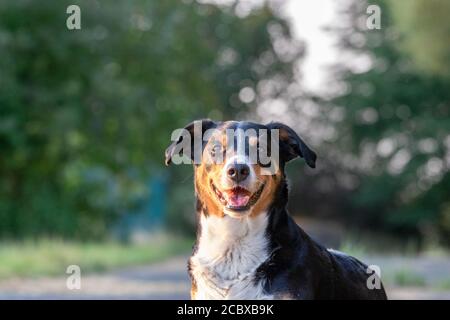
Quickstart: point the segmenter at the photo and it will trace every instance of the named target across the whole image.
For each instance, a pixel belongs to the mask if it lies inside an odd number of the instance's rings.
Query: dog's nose
[[[236,182],[240,182],[246,179],[250,173],[250,169],[248,165],[246,164],[242,164],[234,163],[229,165],[226,172],[227,172],[227,176],[232,180]]]

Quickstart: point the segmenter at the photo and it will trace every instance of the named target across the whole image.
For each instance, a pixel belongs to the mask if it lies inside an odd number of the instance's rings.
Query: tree
[[[339,31],[342,48],[355,55],[368,57],[370,62],[366,70],[356,72],[348,66],[342,66],[336,71],[343,91],[327,103],[328,114],[337,108],[343,112],[343,118],[335,124],[339,137],[334,145],[340,153],[350,155],[340,157],[342,167],[354,173],[358,182],[352,190],[352,217],[364,224],[406,234],[416,234],[426,238],[440,239],[448,243],[450,232],[448,221],[450,192],[448,185],[449,178],[450,120],[450,94],[448,77],[422,72],[400,48],[399,39],[411,32],[393,25],[390,8],[385,1],[377,1],[382,9],[382,30],[366,30],[364,25],[366,2],[354,2],[347,14],[350,23]],[[402,3],[404,12],[408,11],[411,4]],[[450,63],[447,58],[446,65]]]
[[[292,62],[280,58],[273,47],[268,28],[275,25],[290,39],[286,22],[276,17],[267,5],[242,18],[234,14],[234,6],[219,6],[194,2],[133,0],[116,2],[70,1],[18,1],[0,3],[0,176],[0,236],[20,237],[46,234],[73,237],[103,237],[116,217],[134,207],[152,191],[147,188],[148,179],[162,171],[164,149],[168,145],[171,131],[196,118],[211,117],[225,117],[252,106],[252,101],[242,102],[237,97],[243,87],[253,87],[259,80],[270,78],[280,73],[289,78]],[[182,183],[188,168],[179,168],[170,189],[177,221],[182,219],[176,196],[180,188],[187,194],[192,188],[190,182]],[[75,3],[81,8],[81,30],[68,30],[66,26],[66,7]]]
[[[402,34],[401,44],[400,47],[405,53],[409,55],[416,66],[421,71],[446,77],[450,77],[450,67],[448,63],[450,59],[450,49],[448,44],[450,40],[450,19],[447,18],[450,11],[450,2],[445,0],[423,0],[401,1],[391,0],[387,2],[388,7],[392,12],[393,17],[392,21]]]

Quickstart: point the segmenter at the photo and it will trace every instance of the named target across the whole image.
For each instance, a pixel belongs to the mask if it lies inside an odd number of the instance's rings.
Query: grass
[[[403,258],[410,263],[414,263],[412,259],[426,259],[430,257],[443,257],[448,256],[448,251],[436,246],[428,246],[420,252],[413,243],[407,243],[400,246],[394,242],[390,248],[383,240],[375,239],[378,241],[368,241],[364,238],[347,237],[341,244],[339,250],[363,260],[373,255],[382,260],[392,258]],[[394,263],[385,260],[382,269],[382,281],[386,287],[418,287],[436,290],[440,290],[444,291],[450,289],[450,278],[445,278],[438,280],[430,280],[429,274],[425,272],[412,270],[404,261],[403,266],[398,266]]]
[[[415,256],[418,254],[427,254],[436,256],[441,255],[447,255],[449,251],[437,246],[428,246],[425,248],[419,249],[418,244],[411,240],[405,240],[403,241],[391,236],[388,236],[377,234],[368,233],[364,235],[353,233],[344,237],[340,245],[340,250],[351,255],[360,256],[375,255],[394,256],[401,255],[406,257],[409,256]]]
[[[349,255],[356,257],[361,257],[367,255],[368,251],[369,253],[370,251],[365,244],[357,241],[353,241],[348,239],[345,239],[341,244],[339,247],[339,251],[341,251]]]
[[[99,272],[113,268],[155,262],[174,255],[186,252],[192,247],[192,240],[188,239],[177,238],[167,237],[159,237],[148,243],[142,244],[122,244],[111,241],[103,243],[87,243],[69,242],[58,240],[45,240],[33,241],[0,243],[0,279],[15,277],[25,277],[48,276],[65,275],[66,267],[72,264],[80,266],[82,272]]]
[[[440,280],[435,286],[436,289],[439,290],[447,291],[450,290],[450,278],[447,278]]]
[[[399,270],[394,273],[393,278],[393,283],[398,286],[403,287],[425,287],[426,285],[426,281],[424,276],[413,272],[409,270]]]

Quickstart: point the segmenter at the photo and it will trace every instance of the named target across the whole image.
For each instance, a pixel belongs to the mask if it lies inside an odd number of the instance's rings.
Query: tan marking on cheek
[[[190,295],[191,295],[191,299],[194,300],[196,299],[197,289],[197,287],[195,281],[192,281]]]
[[[273,201],[275,192],[281,179],[281,173],[279,170],[274,176],[268,175],[261,175],[262,168],[258,165],[254,165],[255,172],[257,176],[259,181],[265,185],[262,193],[259,199],[254,206],[252,210],[251,216],[255,216],[260,214],[266,211]]]
[[[220,191],[221,181],[221,177],[223,165],[221,164],[217,164],[213,166],[209,174],[209,180],[213,180],[212,181],[216,187],[217,189],[218,187]]]
[[[212,165],[210,171],[206,172],[205,165],[201,165],[196,169],[195,176],[195,183],[196,191],[207,211],[211,215],[215,215],[220,217],[224,216],[221,204],[218,201],[214,192],[211,187],[210,180],[213,180],[213,182],[216,186],[215,179],[216,174],[217,176],[217,165]]]

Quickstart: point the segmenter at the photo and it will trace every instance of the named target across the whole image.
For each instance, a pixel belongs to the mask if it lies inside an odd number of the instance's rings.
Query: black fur
[[[299,156],[305,159],[306,163],[312,168],[315,168],[315,164],[317,156],[315,152],[310,149],[303,140],[299,137],[295,131],[288,126],[281,123],[271,122],[265,126],[269,129],[278,129],[280,133],[280,146],[282,161],[287,162]]]
[[[266,285],[265,290],[276,297],[291,299],[388,299],[382,285],[380,289],[368,289],[367,280],[370,275],[366,273],[367,266],[358,260],[350,256],[332,253],[309,237],[293,220],[289,215],[286,209],[288,190],[284,181],[277,191],[276,198],[269,212],[269,222],[267,233],[270,243],[270,249],[272,253],[271,259],[259,267],[256,281],[266,279]]]

